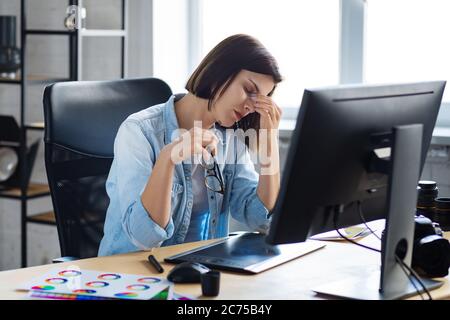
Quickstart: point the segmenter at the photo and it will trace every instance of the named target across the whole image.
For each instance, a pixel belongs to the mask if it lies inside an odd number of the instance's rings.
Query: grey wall
[[[152,0],[131,0],[129,10],[129,77],[137,77],[152,76],[152,27],[150,18],[152,13]],[[28,37],[27,62],[29,73],[60,77],[68,76],[68,47],[67,38],[63,36],[35,36]],[[120,43],[118,39],[91,38],[84,42],[83,59],[83,80],[95,80],[116,79],[120,77]],[[0,270],[20,268],[20,202],[0,199]],[[52,258],[59,257],[60,253],[56,228],[52,226],[28,224],[28,266],[50,263]],[[62,29],[67,1],[55,0],[40,0],[38,1],[28,1],[27,15],[29,29]],[[85,0],[87,11],[87,29],[115,29],[121,27],[120,0]],[[0,114],[12,114],[19,120],[20,87],[16,85],[2,85],[0,87]],[[43,121],[42,102],[42,95],[45,85],[31,85],[27,95],[26,122]],[[43,144],[41,143],[32,177],[32,181],[46,183],[46,178],[43,157]],[[31,200],[28,205],[29,215],[52,210],[50,198]],[[0,0],[0,15],[20,15],[20,0]],[[42,140],[42,132],[29,131],[29,141]]]
[[[431,147],[428,153],[428,157],[422,175],[422,180],[433,180],[437,182],[439,189],[439,197],[450,197],[450,146],[440,146],[436,145]]]

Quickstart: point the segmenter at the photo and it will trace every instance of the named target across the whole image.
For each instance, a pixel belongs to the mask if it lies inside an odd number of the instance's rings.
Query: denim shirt
[[[193,202],[191,170],[193,164],[184,162],[175,165],[171,195],[171,216],[168,224],[164,229],[152,219],[141,202],[141,196],[152,172],[153,167],[162,148],[173,141],[180,133],[174,107],[175,96],[173,94],[167,102],[146,109],[131,115],[121,124],[114,142],[114,159],[106,183],[106,190],[110,200],[104,227],[104,236],[101,242],[98,254],[102,256],[149,249],[153,247],[172,245],[183,243],[189,227]],[[270,223],[267,209],[257,195],[256,191],[259,177],[242,142],[234,136],[226,136],[224,128],[220,128],[219,142],[217,156],[219,168],[224,179],[225,191],[223,195],[207,189],[210,215],[207,239],[228,236],[230,215],[253,230],[267,233]]]

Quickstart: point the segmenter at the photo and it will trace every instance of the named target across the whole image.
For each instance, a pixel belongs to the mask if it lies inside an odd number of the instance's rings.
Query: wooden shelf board
[[[70,81],[70,79],[62,77],[55,77],[42,75],[38,75],[32,74],[34,75],[28,75],[27,77],[27,81],[33,83],[48,83],[59,82]],[[21,82],[21,75],[17,73],[14,78],[10,78],[0,77],[0,83],[20,84]]]
[[[47,212],[34,215],[26,217],[28,222],[33,222],[47,224],[56,224],[56,222],[55,215],[53,211],[49,211],[51,212]]]
[[[48,195],[50,194],[49,186],[47,184],[31,183],[30,184],[28,188],[27,195],[29,197],[36,197]],[[20,198],[21,196],[21,192],[20,188],[10,188],[12,189],[0,190],[0,197],[7,198]]]
[[[42,130],[46,127],[45,126],[44,122],[33,122],[26,125],[27,130],[28,129],[35,130]]]

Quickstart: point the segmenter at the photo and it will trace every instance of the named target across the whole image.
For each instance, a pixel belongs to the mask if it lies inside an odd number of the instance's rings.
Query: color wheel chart
[[[145,276],[119,273],[109,273],[91,270],[55,269],[28,282],[21,284],[18,289],[30,291],[29,297],[34,298],[41,298],[61,300],[87,300],[110,299],[124,299],[147,300],[154,299],[163,300],[172,299],[172,283],[163,278]]]

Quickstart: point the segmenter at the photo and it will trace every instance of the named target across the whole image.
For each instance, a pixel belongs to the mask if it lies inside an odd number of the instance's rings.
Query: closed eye
[[[258,87],[254,81],[250,79],[248,79],[252,84],[254,87],[255,93],[261,92],[260,91]]]
[[[248,94],[255,94],[254,90],[248,89],[245,87],[244,86],[244,91]]]

